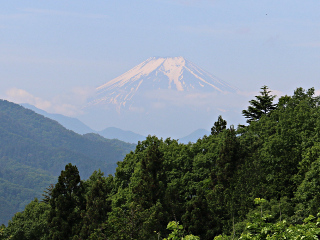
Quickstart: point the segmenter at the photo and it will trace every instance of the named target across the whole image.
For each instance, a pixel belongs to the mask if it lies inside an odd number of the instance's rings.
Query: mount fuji
[[[129,129],[144,136],[151,134],[163,137],[176,137],[185,136],[189,133],[201,128],[209,131],[219,115],[223,115],[224,119],[231,123],[239,124],[238,120],[233,121],[235,115],[241,114],[238,109],[239,101],[238,89],[230,84],[218,78],[182,57],[151,57],[123,74],[97,87],[94,95],[89,99],[83,109],[84,114],[79,119],[85,123],[93,129],[104,129],[108,127],[114,127],[122,129]]]
[[[193,93],[197,92],[202,93],[219,93],[236,92],[236,88],[221,80],[182,57],[165,58],[159,57],[151,57],[120,76],[96,88],[96,93],[87,106],[93,105],[110,104],[117,106],[118,111],[122,108],[130,108],[135,101],[136,97],[143,95],[151,91],[162,90],[171,90],[171,92],[189,93]]]

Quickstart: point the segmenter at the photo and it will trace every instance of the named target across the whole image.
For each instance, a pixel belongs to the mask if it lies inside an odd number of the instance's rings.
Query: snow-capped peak
[[[145,61],[130,70],[124,74],[104,84],[97,88],[98,91],[104,89],[111,87],[121,87],[130,81],[133,82],[140,78],[140,77],[148,75],[159,68],[159,71],[163,72],[169,79],[169,86],[171,86],[172,80],[177,86],[178,91],[184,91],[179,80],[180,75],[181,77],[182,70],[185,65],[185,60],[183,57],[165,58],[161,58],[151,57]]]
[[[125,106],[128,101],[132,101],[132,98],[139,93],[154,90],[165,89],[169,89],[181,92],[185,91],[226,92],[235,92],[236,89],[232,87],[228,84],[218,79],[209,73],[196,66],[196,65],[182,57],[169,57],[165,58],[159,57],[151,57],[120,76],[98,87],[96,97],[90,104],[107,103],[112,103],[121,106]]]

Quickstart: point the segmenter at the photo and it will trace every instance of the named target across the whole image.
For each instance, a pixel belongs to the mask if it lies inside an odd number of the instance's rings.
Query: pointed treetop
[[[268,87],[264,85],[261,89],[263,91],[260,91],[261,95],[257,96],[254,96],[257,98],[248,102],[252,105],[250,106],[249,106],[247,110],[243,110],[242,113],[245,118],[248,118],[247,123],[249,123],[253,121],[256,121],[260,119],[262,115],[265,115],[269,114],[272,110],[276,109],[277,105],[273,103],[273,101],[276,96],[277,95],[270,95],[271,92],[268,88]]]
[[[214,124],[214,125],[211,129],[211,133],[212,135],[216,135],[223,131],[225,128],[226,130],[227,121],[223,119],[221,115],[219,115],[218,119]]]

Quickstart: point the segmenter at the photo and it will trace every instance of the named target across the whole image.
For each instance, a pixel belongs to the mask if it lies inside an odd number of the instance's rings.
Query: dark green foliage
[[[114,172],[113,166],[107,166],[113,164],[122,159],[125,155],[134,149],[135,145],[126,143],[116,140],[110,140],[104,139],[98,135],[90,134],[83,136],[66,129],[56,122],[35,113],[16,104],[0,100],[0,128],[1,146],[0,157],[5,156],[24,163],[32,167],[40,167],[45,170],[56,176],[59,174],[64,165],[70,162],[78,166],[84,178],[88,178],[93,171],[100,168],[109,174]]]
[[[83,239],[87,239],[94,231],[94,230],[99,228],[107,219],[107,213],[111,211],[111,201],[109,198],[111,194],[113,187],[113,178],[111,175],[107,178],[104,177],[102,172],[100,171],[95,171],[86,183],[87,187],[86,192],[86,210],[81,214],[82,220],[82,226],[80,236]]]
[[[214,125],[211,129],[211,134],[213,135],[218,134],[224,130],[225,128],[226,130],[227,121],[224,120],[220,114],[218,118],[218,119],[214,124]]]
[[[298,239],[302,236],[320,236],[319,221],[308,215],[320,213],[320,114],[319,97],[314,97],[314,89],[305,90],[298,88],[292,96],[285,96],[280,98],[276,108],[272,101],[274,97],[268,95],[267,87],[263,87],[262,97],[255,101],[272,104],[267,108],[261,108],[262,115],[254,117],[247,127],[226,128],[221,116],[213,128],[213,134],[204,137],[193,144],[181,144],[169,138],[165,140],[149,135],[145,141],[138,143],[134,152],[130,152],[119,165],[114,176],[105,177],[101,171],[95,172],[86,182],[81,182],[75,167],[68,164],[68,171],[73,169],[75,174],[62,173],[58,182],[52,190],[48,189],[43,204],[49,200],[51,207],[48,225],[51,239],[137,239],[141,240],[164,239],[178,239],[185,235],[195,235],[204,240],[219,239],[265,239]],[[95,141],[103,141],[98,135],[87,136]],[[73,186],[71,195],[63,192],[68,186]],[[3,227],[0,231],[3,236],[9,234],[8,229]]]
[[[36,197],[41,199],[41,194],[44,189],[51,183],[56,181],[56,178],[51,175],[46,171],[28,166],[8,158],[4,157],[0,159],[0,222],[7,223],[17,211],[22,211],[29,202]]]
[[[154,137],[151,141],[149,146],[143,151],[145,152],[139,163],[140,165],[136,169],[132,177],[131,185],[133,197],[133,200],[143,207],[148,208],[156,203],[159,198],[163,198],[165,186],[165,173],[163,170],[163,153],[159,149],[160,141]]]
[[[243,110],[242,113],[245,117],[246,118],[248,118],[247,123],[251,123],[250,122],[259,120],[263,115],[265,115],[269,114],[272,110],[276,109],[276,104],[273,104],[273,101],[276,96],[270,94],[271,91],[269,91],[267,86],[263,86],[261,89],[261,95],[257,96],[254,96],[257,98],[248,102],[252,105],[250,106],[249,106],[247,110]]]
[[[49,232],[49,238],[55,240],[69,239],[71,237],[79,234],[80,230],[81,214],[85,207],[84,191],[83,187],[77,167],[70,164],[68,164],[62,172],[58,179],[58,182],[52,190],[51,197],[49,203],[51,208],[48,220]]]
[[[209,210],[209,206],[205,191],[199,189],[195,196],[189,201],[185,205],[185,212],[181,218],[183,223],[186,227],[186,231],[195,235],[199,236],[204,239],[210,238],[212,233],[212,225],[214,218]]]
[[[302,216],[315,215],[319,212],[320,208],[320,159],[318,158],[317,160],[312,163],[310,169],[306,174],[304,179],[298,189],[296,193],[296,199],[297,199],[299,203],[297,207],[297,210]]]

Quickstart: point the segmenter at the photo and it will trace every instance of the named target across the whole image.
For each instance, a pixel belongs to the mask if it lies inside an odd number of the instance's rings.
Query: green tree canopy
[[[13,218],[9,222],[8,226],[4,235],[4,238],[1,238],[1,230],[0,233],[0,239],[23,240],[38,240],[45,239],[48,233],[47,222],[47,218],[50,210],[50,206],[44,202],[40,202],[36,199],[35,199],[25,207],[24,211],[16,213]]]

